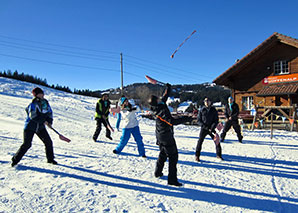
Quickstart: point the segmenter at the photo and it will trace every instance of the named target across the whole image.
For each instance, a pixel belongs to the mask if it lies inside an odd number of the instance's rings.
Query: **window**
[[[249,96],[245,97],[242,97],[242,110],[251,110],[253,107],[253,96]]]
[[[288,61],[284,60],[280,60],[282,61],[275,61],[274,64],[274,74],[276,75],[289,74]]]

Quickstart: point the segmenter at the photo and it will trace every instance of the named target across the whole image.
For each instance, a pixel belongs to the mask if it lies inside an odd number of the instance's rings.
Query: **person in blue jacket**
[[[121,97],[120,103],[120,107],[114,108],[113,108],[109,111],[118,113],[118,118],[116,128],[118,127],[119,130],[120,120],[122,120],[122,126],[123,124],[122,132],[122,136],[121,136],[119,144],[117,146],[113,151],[113,153],[118,154],[123,150],[127,143],[130,138],[132,134],[137,144],[139,155],[145,158],[146,157],[145,152],[144,144],[143,143],[143,139],[141,135],[140,130],[135,112],[136,112],[136,108],[131,105],[126,97]]]
[[[48,102],[44,97],[44,93],[42,89],[37,87],[31,91],[34,97],[32,101],[26,109],[27,117],[25,122],[24,133],[24,138],[23,143],[19,149],[16,153],[12,158],[12,162],[11,165],[12,167],[18,164],[19,162],[31,146],[32,144],[32,140],[35,133],[40,139],[41,139],[45,146],[47,162],[55,165],[57,163],[54,159],[53,144],[51,139],[46,129],[45,125],[51,126],[53,122],[53,115],[52,110]]]
[[[121,117],[121,113],[120,112],[115,114],[117,114],[117,119],[115,127],[117,130],[118,131],[120,131],[120,127]],[[116,103],[116,106],[118,106],[118,100]]]

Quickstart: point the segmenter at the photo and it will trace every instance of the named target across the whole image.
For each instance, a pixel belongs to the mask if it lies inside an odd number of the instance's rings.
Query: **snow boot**
[[[223,161],[223,158],[220,156],[216,156],[217,159],[221,161]]]
[[[56,160],[55,162],[54,158],[53,160],[48,160],[47,162],[51,164],[56,165],[58,164]]]
[[[154,174],[156,178],[161,178],[163,175],[163,173],[157,174],[156,173]]]
[[[18,164],[14,161],[12,161],[11,166],[12,167],[13,167]]]
[[[172,182],[168,182],[168,185],[177,186],[177,187],[181,187],[183,184],[177,181],[172,181],[174,182],[170,181]]]

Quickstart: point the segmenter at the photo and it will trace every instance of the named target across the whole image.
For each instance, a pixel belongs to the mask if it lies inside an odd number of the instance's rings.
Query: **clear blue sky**
[[[275,32],[298,38],[298,0],[246,0],[182,0],[68,0],[0,0],[0,70],[15,70],[47,79],[47,83],[79,89],[103,90],[120,86],[120,53],[123,52],[124,85],[140,82],[146,82],[145,75],[149,75],[162,81],[174,84],[190,84],[210,82],[235,63],[235,59],[240,59]],[[178,51],[173,59],[169,57],[174,51],[193,30],[197,31]]]

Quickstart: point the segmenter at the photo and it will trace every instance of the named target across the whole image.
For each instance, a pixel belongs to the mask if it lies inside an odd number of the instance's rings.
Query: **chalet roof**
[[[277,42],[279,42],[298,48],[298,39],[297,39],[275,32],[268,38],[258,46],[240,60],[239,60],[232,66],[227,70],[215,79],[213,82],[219,85],[225,85],[227,86],[228,77],[232,75],[237,69],[243,65],[244,65],[250,60],[251,60],[256,53],[264,51],[266,48]]]
[[[297,94],[298,88],[298,82],[294,83],[290,83],[274,84],[263,87],[257,94],[257,96],[269,96],[282,95]]]

